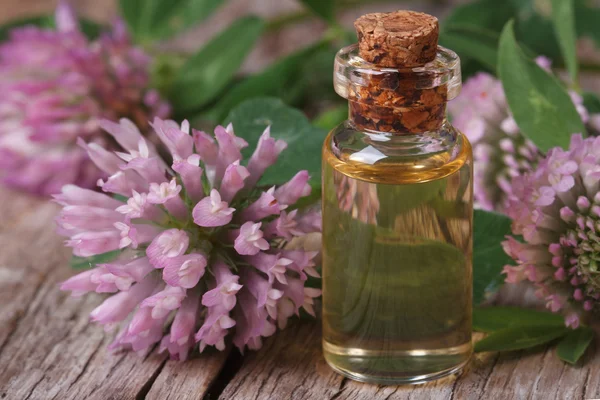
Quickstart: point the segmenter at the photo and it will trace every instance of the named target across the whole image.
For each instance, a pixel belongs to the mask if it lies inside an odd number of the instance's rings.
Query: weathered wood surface
[[[520,352],[502,355],[492,354],[479,355],[463,375],[420,386],[386,387],[356,383],[337,375],[327,367],[320,350],[320,325],[314,321],[299,321],[266,341],[262,350],[241,355],[237,351],[203,354],[185,363],[171,361],[154,351],[144,356],[131,353],[112,354],[105,349],[116,333],[105,333],[101,327],[89,323],[88,314],[101,300],[103,296],[95,295],[73,298],[58,290],[58,283],[73,273],[68,265],[68,251],[62,248],[62,240],[52,232],[56,205],[36,200],[21,194],[0,190],[0,399],[16,400],[27,399],[218,399],[425,399],[429,400],[446,399],[544,399],[600,399],[600,340],[586,355],[581,366],[570,367],[559,361],[551,348],[535,353]]]

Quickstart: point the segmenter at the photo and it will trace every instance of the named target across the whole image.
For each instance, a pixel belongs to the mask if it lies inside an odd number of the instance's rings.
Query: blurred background
[[[570,90],[583,96],[588,113],[600,113],[600,0],[491,0],[91,0],[0,0],[0,149],[10,156],[3,156],[6,173],[0,172],[0,181],[17,176],[32,177],[31,171],[53,170],[52,165],[62,171],[82,171],[77,167],[64,168],[64,154],[70,154],[74,164],[85,164],[86,156],[78,153],[78,137],[107,141],[97,123],[102,119],[131,118],[143,131],[155,116],[189,121],[195,128],[209,130],[240,115],[237,107],[261,97],[280,102],[271,115],[283,115],[282,106],[295,109],[287,112],[311,121],[288,123],[292,130],[307,122],[326,132],[347,118],[347,102],[333,91],[333,67],[336,51],[357,41],[353,21],[362,14],[408,9],[436,15],[440,22],[440,44],[457,52],[461,59],[463,82],[483,73],[497,78],[499,40],[504,27],[514,21],[515,40],[528,59],[544,56],[547,65]],[[47,194],[59,187],[59,182],[49,186],[39,172],[35,178],[19,179],[17,187]],[[568,52],[563,52],[564,42],[557,33],[556,24],[569,35]],[[552,5],[567,5],[568,18],[552,9]],[[577,66],[573,80],[565,70]]]
[[[214,13],[199,26],[194,27],[167,44],[184,51],[193,51],[210,39],[210,37],[225,28],[237,19],[245,15],[252,14],[271,22],[270,31],[263,36],[242,67],[241,72],[256,72],[276,59],[314,42],[320,38],[327,29],[327,24],[312,14],[297,0],[230,0],[224,2]],[[401,9],[408,9],[430,13],[442,19],[450,12],[452,7],[470,0],[415,0],[409,1],[343,0],[337,2],[337,21],[343,26],[351,30],[354,19],[368,12],[383,12]],[[59,0],[1,0],[0,24],[37,15],[52,13]],[[80,16],[99,22],[108,23],[118,12],[118,0],[78,0],[71,3]],[[326,2],[335,0],[322,0]]]
[[[331,74],[335,50],[354,41],[353,22],[361,14],[407,9],[425,12],[440,18],[442,29],[442,44],[458,52],[463,62],[463,77],[467,78],[481,69],[494,73],[493,68],[477,59],[485,57],[496,45],[500,29],[508,18],[517,16],[520,26],[517,31],[521,41],[537,54],[548,56],[560,70],[562,62],[559,47],[551,31],[550,0],[362,0],[324,0],[320,1],[288,0],[198,0],[195,4],[207,10],[194,17],[194,22],[166,38],[159,34],[134,37],[134,41],[155,57],[154,72],[159,71],[160,76],[154,75],[153,85],[167,95],[171,75],[180,67],[173,55],[180,54],[182,61],[196,52],[239,19],[251,15],[259,17],[265,23],[260,36],[244,59],[236,73],[237,78],[259,74],[269,66],[315,44],[327,42],[328,48],[315,51],[303,59],[300,73],[294,72],[276,92],[268,91],[253,94],[281,97],[288,104],[302,109],[313,119],[324,110],[344,106],[332,91]],[[78,0],[69,2],[81,18],[107,26],[127,6],[141,13],[152,3],[141,0]],[[58,4],[58,0],[0,0],[0,24],[21,22],[25,19],[42,15],[51,15]],[[581,85],[589,91],[600,92],[598,37],[590,39],[582,32],[577,54],[582,64]],[[219,122],[227,111],[223,108],[217,114],[208,102],[200,109],[193,109],[201,119]],[[580,9],[600,11],[600,0],[576,0]],[[596,13],[577,21],[580,26],[597,24],[600,14]],[[318,9],[334,9],[334,15],[329,21],[320,14]],[[292,80],[301,80],[306,83],[304,89],[289,87]],[[509,2],[517,15],[504,15]],[[279,93],[283,87],[293,94]],[[227,87],[235,86],[237,80],[232,80]],[[185,1],[175,0],[172,7]],[[461,7],[473,3],[473,9]],[[465,30],[464,27],[476,27],[477,30]],[[340,118],[340,113],[327,127]],[[480,52],[481,45],[488,47]]]

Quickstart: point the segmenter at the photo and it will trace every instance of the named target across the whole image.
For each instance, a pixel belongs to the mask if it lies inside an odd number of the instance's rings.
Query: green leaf
[[[473,330],[483,332],[493,332],[516,326],[549,326],[564,327],[564,319],[561,315],[548,312],[544,312],[528,309],[513,307],[486,307],[484,308],[474,308],[473,313]]]
[[[71,261],[71,267],[78,270],[81,269],[86,269],[95,267],[98,264],[107,263],[115,259],[121,252],[121,250],[116,250],[97,255],[85,258],[85,257],[72,256]]]
[[[470,58],[478,61],[490,70],[495,71],[497,63],[497,53],[498,35],[494,32],[481,28],[468,26],[456,26],[450,27],[441,34],[440,39],[440,44],[458,53],[461,58]]]
[[[343,104],[326,110],[320,114],[313,120],[313,124],[321,129],[330,130],[348,118],[348,104]]]
[[[570,75],[572,82],[576,84],[578,77],[578,64],[576,52],[576,34],[575,25],[574,4],[573,0],[552,0],[552,18],[556,35],[563,55],[564,60]]]
[[[172,90],[171,102],[178,111],[189,111],[200,107],[211,101],[231,80],[258,39],[264,27],[263,21],[255,17],[246,17],[238,20],[212,40],[181,67],[174,79]]]
[[[538,66],[534,61],[526,58],[516,41],[513,28],[514,24],[511,20],[506,26],[501,36],[499,50],[499,61],[498,70],[509,105],[515,119],[523,134],[531,140],[544,152],[555,146],[568,148],[571,134],[585,131],[584,125],[569,96],[558,80]]]
[[[294,208],[300,209],[301,210],[310,207],[315,207],[315,205],[322,197],[322,190],[321,185],[315,185],[312,179],[309,183],[310,183],[312,187],[311,194],[307,196],[301,198],[294,204]],[[322,280],[319,278],[313,278],[319,281]]]
[[[474,210],[473,278],[473,301],[475,306],[481,303],[485,298],[486,293],[496,291],[502,284],[505,278],[501,273],[504,266],[513,260],[506,255],[501,245],[506,235],[511,235],[511,220],[507,217],[501,214],[479,210]]]
[[[79,21],[80,26],[80,30],[85,34],[88,39],[94,39],[98,38],[103,30],[103,26],[93,21],[84,18],[80,18]]]
[[[595,333],[593,329],[589,327],[581,327],[577,329],[570,331],[559,343],[557,347],[557,355],[564,361],[571,364],[575,364],[585,352],[592,341],[594,337]]]
[[[122,14],[130,29],[135,38],[139,41],[146,42],[159,39],[165,39],[203,20],[211,14],[217,7],[223,3],[223,0],[120,0],[120,6]]]
[[[543,55],[556,62],[561,60],[561,51],[558,42],[554,33],[554,27],[551,19],[534,12],[533,7],[530,11],[526,8],[520,13],[520,17],[515,26],[516,36],[521,44],[534,52],[534,55]]]
[[[487,0],[480,0],[469,3],[454,8],[450,15],[443,21],[444,33],[447,27],[451,27],[455,25],[462,26],[471,26],[488,29],[499,33],[507,22],[517,14],[517,8],[510,1]],[[444,34],[439,37],[443,38]]]
[[[340,102],[342,99],[335,92],[333,82],[333,72],[335,58],[338,48],[331,45],[325,46],[307,57],[303,60],[301,68],[298,73],[298,77],[293,86],[299,89],[295,96],[291,96],[285,91],[283,96],[279,96],[287,103],[304,109],[317,106],[319,104],[327,104],[330,102]],[[343,101],[346,105],[348,101]]]
[[[143,6],[137,12],[138,18],[136,26],[136,33],[140,39],[147,39],[160,37],[159,32],[163,31],[168,21],[178,8],[182,6],[185,0],[144,0]]]
[[[128,197],[118,194],[113,194],[112,197],[117,200],[122,202],[125,203],[128,201]]]
[[[545,326],[514,326],[493,333],[481,340],[475,343],[475,352],[496,351],[511,351],[529,348],[545,344],[563,336],[569,332],[569,329],[565,327]]]
[[[327,21],[333,22],[335,17],[335,2],[331,0],[301,0],[302,3],[313,12]]]
[[[160,31],[155,31],[159,36],[153,36],[162,39],[171,37],[176,34],[201,22],[211,15],[216,9],[224,3],[224,0],[187,0],[181,2],[181,6],[174,10],[167,18],[159,14],[159,18],[165,19],[166,21]]]
[[[597,45],[600,45],[600,29],[598,29],[598,22],[600,19],[600,8],[595,7],[586,0],[575,0],[575,15],[577,32],[579,37],[587,36],[593,39]]]
[[[139,21],[141,14],[141,9],[144,8],[144,0],[119,0],[120,13],[122,16],[128,27],[129,32],[137,38],[138,36],[138,29]]]
[[[590,92],[585,92],[584,94],[583,92],[584,105],[587,110],[590,114],[600,113],[600,96],[598,96],[598,94]]]
[[[239,83],[223,95],[214,107],[213,107],[206,113],[203,118],[214,121],[222,121],[234,107],[246,100],[255,97],[269,96],[282,97],[286,93],[289,86],[297,82],[303,67],[303,62],[311,55],[323,48],[324,44],[317,44],[301,50],[291,55],[281,59],[272,65],[268,67],[261,73],[250,77]]]
[[[321,165],[321,148],[327,131],[312,126],[303,113],[284,104],[281,100],[272,98],[257,98],[242,103],[233,110],[225,120],[225,124],[231,122],[237,135],[247,140],[250,146],[243,151],[244,159],[248,159],[253,152],[260,136],[267,126],[271,126],[271,137],[285,140],[288,145],[287,149],[280,155],[276,164],[267,169],[259,183],[266,185],[283,184],[301,170],[308,170],[311,177],[311,185],[316,186],[320,185]]]

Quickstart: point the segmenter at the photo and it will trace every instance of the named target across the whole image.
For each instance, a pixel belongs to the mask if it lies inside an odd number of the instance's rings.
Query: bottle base
[[[334,371],[350,379],[361,382],[385,385],[413,385],[427,383],[454,374],[460,373],[469,362],[472,354],[472,347],[471,343],[449,349],[433,350],[418,350],[397,352],[393,354],[374,354],[375,352],[358,349],[341,348],[324,341],[323,345],[325,360]]]

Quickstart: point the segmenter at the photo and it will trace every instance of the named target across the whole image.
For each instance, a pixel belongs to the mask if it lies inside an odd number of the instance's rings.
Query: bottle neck
[[[420,67],[408,68],[384,68],[365,61],[358,54],[357,46],[353,45],[340,50],[336,56],[334,68],[334,88],[338,94],[349,101],[349,119],[356,128],[365,131],[391,133],[395,135],[411,135],[438,131],[443,125],[445,120],[446,104],[458,95],[461,85],[460,63],[457,54],[447,49],[438,46],[436,60]]]
[[[382,91],[376,79],[371,79],[368,85],[359,88],[350,92],[348,97],[349,105],[349,118],[357,128],[365,130],[398,134],[415,134],[434,131],[438,130],[444,122],[445,118],[447,99],[447,87],[444,85],[432,88],[418,89],[415,84],[409,81],[401,83],[395,91]]]

